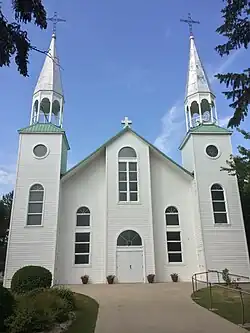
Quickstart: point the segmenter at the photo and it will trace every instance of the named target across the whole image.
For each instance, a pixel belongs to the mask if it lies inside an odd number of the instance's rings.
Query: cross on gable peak
[[[132,123],[132,121],[128,119],[127,115],[124,119],[124,120],[121,121],[121,122],[123,126],[123,128],[130,127],[131,127]]]

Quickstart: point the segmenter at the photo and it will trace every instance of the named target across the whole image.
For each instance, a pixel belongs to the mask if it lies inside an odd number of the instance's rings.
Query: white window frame
[[[184,260],[183,245],[181,227],[180,214],[178,209],[175,205],[171,204],[165,208],[164,215],[165,228],[166,242],[166,246],[167,260],[168,264],[173,265],[182,265],[184,264]],[[171,207],[175,208],[177,212],[175,213],[170,213],[168,214],[173,214],[178,215],[178,220],[179,224],[177,225],[167,225],[166,216],[168,213],[166,213],[168,208],[169,208]],[[180,243],[181,247],[181,251],[168,251],[168,243]],[[180,235],[180,240],[177,241],[173,240],[168,240],[167,233],[168,232],[178,232]],[[169,254],[173,254],[171,253],[177,254],[181,254],[181,261],[169,261]]]
[[[174,206],[173,205],[171,206],[166,207],[165,212],[165,222],[166,228],[179,228],[180,224],[179,217],[179,213],[178,209]],[[170,223],[168,226],[167,221],[167,216],[169,216],[170,215],[177,215],[178,219],[178,224],[172,225],[174,224],[170,225]],[[169,208],[173,208],[172,207],[176,209],[178,211],[176,212],[167,212],[168,207]]]
[[[211,204],[213,217],[213,221],[214,225],[219,226],[225,226],[230,224],[229,219],[228,209],[227,204],[226,195],[224,187],[218,182],[213,182],[215,183],[211,184],[210,188]],[[221,212],[217,211],[214,211],[213,204],[213,202],[224,202],[225,206],[225,211]],[[213,215],[218,213],[219,214],[226,214],[227,223],[216,222],[215,219],[215,215]],[[224,192],[223,193],[224,200],[213,200],[212,195],[212,191]],[[212,189],[213,185],[219,185],[221,188],[221,190],[214,190]]]
[[[135,150],[135,149],[129,146],[125,146],[121,148],[120,148],[118,152],[118,174],[117,180],[118,188],[118,202],[121,204],[125,203],[124,204],[128,203],[133,204],[139,203],[139,179],[138,160],[137,154]],[[122,149],[127,147],[132,149],[135,151],[136,157],[119,157],[119,154]],[[132,172],[136,172],[137,176],[137,180],[135,182],[134,180],[130,181],[129,174],[130,174],[129,167],[129,163],[132,163],[136,163],[136,171],[132,171]],[[124,183],[126,182],[127,187],[127,191],[120,191],[119,186],[120,183]],[[137,191],[130,191],[130,188],[129,183],[131,182],[132,183],[136,183],[137,185]],[[123,173],[126,173],[126,181],[122,181],[119,180],[119,174],[123,172]],[[137,193],[137,200],[135,201],[131,201],[130,198],[130,193]],[[120,172],[120,165],[119,163],[126,163],[126,169],[125,171],[121,170]],[[126,193],[126,200],[120,200],[120,193]]]
[[[184,260],[183,259],[183,249],[182,234],[180,230],[176,230],[170,229],[172,230],[166,230],[167,249],[167,255],[168,263],[171,264],[177,265],[179,264],[183,264]],[[181,247],[181,251],[169,251],[168,248],[168,243],[180,243]],[[179,233],[180,237],[180,240],[168,240],[167,236],[167,232],[171,233],[176,232],[174,233]],[[170,261],[169,258],[169,254],[181,254],[181,261]]]
[[[90,266],[91,264],[91,245],[92,241],[91,232],[90,230],[80,230],[76,229],[74,235],[74,240],[73,245],[74,243],[74,249],[73,254],[74,252],[74,258],[73,260],[74,266],[78,267],[85,266]],[[75,250],[75,245],[77,244],[89,244],[89,253],[76,253]],[[76,242],[76,234],[82,234],[84,233],[88,233],[89,235],[89,240],[88,242],[84,241],[86,242],[80,241],[82,242]],[[81,255],[88,255],[89,261],[88,259],[88,263],[81,263],[79,264],[75,263],[75,260],[76,256],[80,256]]]
[[[39,227],[43,226],[44,209],[45,195],[45,190],[44,186],[40,183],[35,183],[31,185],[29,189],[28,196],[27,214],[25,215],[27,216],[26,221],[26,227]],[[35,186],[38,185],[42,187],[43,189],[43,200],[41,201],[30,201],[30,192],[41,192],[41,190],[33,190],[31,189]],[[30,204],[34,204],[37,203],[42,204],[42,209],[41,213],[31,213],[29,212],[29,208]],[[32,215],[37,215],[41,216],[41,223],[39,224],[28,224],[28,217]]]
[[[90,228],[91,224],[91,217],[90,208],[89,210],[88,206],[81,206],[77,209],[76,214],[76,227],[79,228]],[[78,226],[77,223],[77,218],[78,216],[82,216],[83,215],[89,216],[89,225],[87,226]],[[78,213],[78,210],[82,208],[84,208],[88,209],[89,212],[85,213],[87,212],[82,213]]]

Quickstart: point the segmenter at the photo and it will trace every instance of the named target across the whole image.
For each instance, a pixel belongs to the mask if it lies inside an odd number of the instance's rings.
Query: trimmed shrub
[[[32,290],[39,288],[49,288],[51,285],[52,279],[52,275],[50,271],[43,267],[39,266],[26,266],[16,271],[12,278],[11,285],[11,289],[13,293],[20,294],[25,293]]]
[[[5,323],[4,323],[7,318],[13,314],[15,301],[13,296],[12,295],[9,291],[9,290],[0,285],[0,332],[4,332],[6,328]]]
[[[62,287],[55,287],[51,289],[50,288],[50,292],[55,294],[57,295],[64,300],[65,300],[68,305],[68,306],[71,311],[75,310],[76,306],[75,297],[73,292],[69,289]]]
[[[34,290],[32,292],[22,295],[17,296],[17,306],[14,313],[6,322],[6,324],[10,333],[24,333],[37,332],[44,331],[52,329],[55,324],[67,321],[71,315],[67,302],[58,295],[51,292],[51,289],[37,289],[38,294],[35,295]]]

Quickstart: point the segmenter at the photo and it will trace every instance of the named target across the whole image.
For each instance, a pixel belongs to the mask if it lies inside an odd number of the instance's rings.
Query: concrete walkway
[[[190,296],[192,291],[189,283],[157,283],[153,284],[125,284],[103,285],[89,285],[69,286],[75,292],[85,294],[97,300],[100,305],[95,333],[190,333],[225,333],[242,333],[247,331],[239,327],[199,306],[191,300]]]

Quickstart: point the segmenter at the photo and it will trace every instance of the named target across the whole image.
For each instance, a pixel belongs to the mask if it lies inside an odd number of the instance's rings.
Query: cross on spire
[[[58,12],[54,12],[54,13],[53,17],[47,18],[48,21],[52,21],[53,23],[53,34],[56,35],[56,33],[57,23],[62,22],[66,22],[66,20],[64,19],[58,18],[57,13]]]
[[[189,28],[190,36],[194,35],[193,34],[192,25],[195,24],[200,24],[200,22],[199,21],[195,21],[191,18],[191,14],[189,12],[188,14],[188,19],[180,19],[180,21],[188,24]]]
[[[132,127],[129,125],[132,125],[132,121],[127,118],[129,117],[125,117],[123,121],[122,119],[121,123],[124,125],[123,128],[130,127]]]

